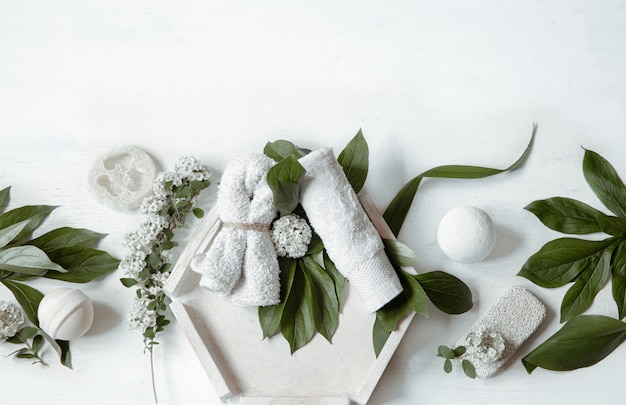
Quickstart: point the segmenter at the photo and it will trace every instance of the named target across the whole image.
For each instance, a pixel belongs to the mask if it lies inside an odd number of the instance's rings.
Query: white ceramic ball
[[[92,301],[85,293],[78,289],[70,288],[60,288],[50,292],[44,296],[39,305],[38,312],[40,327],[54,339],[69,340],[82,336],[89,330],[93,322],[94,313]]]
[[[476,263],[486,258],[494,248],[496,240],[496,234],[494,225],[489,215],[479,208],[472,206],[461,206],[452,209],[445,214],[441,220],[438,228],[437,237],[440,248],[450,259],[462,263]]]

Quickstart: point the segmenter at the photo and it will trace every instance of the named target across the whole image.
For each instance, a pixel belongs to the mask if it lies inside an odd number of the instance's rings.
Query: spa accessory
[[[500,367],[505,364],[508,360],[538,327],[545,318],[546,312],[544,305],[530,292],[520,286],[515,286],[496,302],[457,342],[457,346],[464,346],[467,350],[462,358],[470,361],[475,366],[476,374],[479,378],[486,378],[495,374]]]
[[[222,228],[206,253],[195,256],[191,263],[191,269],[203,275],[199,285],[221,295],[229,295],[232,302],[238,305],[255,306],[264,306],[277,304],[280,300],[279,265],[269,233],[271,223],[277,213],[273,203],[273,194],[266,181],[267,172],[273,164],[272,159],[260,154],[248,154],[234,160],[225,168],[218,191],[218,204]]]
[[[38,308],[38,316],[41,328],[53,338],[63,340],[72,340],[85,334],[90,328],[92,324],[94,316],[94,312],[92,302],[88,296],[79,289],[69,288],[59,288],[45,295],[41,301]]]
[[[361,205],[331,149],[323,148],[310,153],[299,160],[306,172],[301,184],[300,202],[307,214],[310,223],[322,240],[329,256],[339,270],[350,282],[364,303],[369,312],[374,312],[390,301],[402,291],[402,287],[397,276],[384,251],[382,240]]]
[[[89,183],[98,201],[105,205],[115,209],[130,210],[138,207],[143,199],[152,189],[152,184],[157,172],[156,166],[150,155],[138,148],[131,146],[122,146],[111,150],[98,158],[89,173]]]
[[[438,228],[437,237],[440,248],[449,258],[457,262],[464,263],[476,263],[486,258],[494,248],[496,240],[496,232],[492,221],[488,214],[476,207],[470,206],[461,206],[452,209],[446,213],[441,220]]]

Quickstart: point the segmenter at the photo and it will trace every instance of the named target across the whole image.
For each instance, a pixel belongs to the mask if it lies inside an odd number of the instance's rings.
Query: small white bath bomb
[[[481,261],[489,255],[495,246],[496,238],[495,228],[489,215],[479,208],[472,206],[461,206],[452,209],[446,213],[440,222],[438,229],[437,237],[440,248],[450,259],[462,263],[473,263]]]
[[[38,313],[40,327],[54,339],[69,340],[82,336],[90,329],[93,321],[94,314],[92,301],[85,293],[78,289],[70,288],[59,288],[45,295],[39,304]]]

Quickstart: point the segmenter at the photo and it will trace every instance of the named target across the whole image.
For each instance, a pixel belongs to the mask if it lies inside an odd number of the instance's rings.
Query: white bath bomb
[[[462,263],[473,263],[481,261],[489,255],[495,246],[496,238],[495,228],[491,219],[487,213],[480,209],[472,206],[463,206],[454,208],[447,212],[441,220],[438,229],[437,237],[440,248],[450,259]]]
[[[40,327],[54,339],[69,340],[82,336],[89,330],[92,324],[94,315],[93,305],[90,299],[85,293],[78,289],[70,288],[59,288],[45,295],[39,304],[38,313]]]

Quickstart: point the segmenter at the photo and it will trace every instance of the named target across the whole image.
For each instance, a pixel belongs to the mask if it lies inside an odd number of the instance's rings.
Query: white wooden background
[[[626,179],[626,12],[622,0],[478,1],[215,1],[111,0],[107,2],[0,0],[0,184],[12,186],[11,207],[30,204],[59,205],[42,229],[65,225],[89,228],[110,234],[100,246],[121,257],[121,240],[141,219],[138,213],[120,213],[100,206],[89,193],[85,177],[95,157],[111,148],[128,143],[145,149],[165,168],[181,154],[193,153],[219,173],[230,159],[243,152],[261,151],[267,141],[286,137],[305,147],[333,146],[338,152],[361,127],[371,147],[370,175],[365,187],[382,210],[406,180],[435,165],[457,163],[504,167],[516,159],[528,141],[533,121],[539,124],[537,142],[526,164],[515,173],[474,181],[430,180],[423,183],[400,237],[421,255],[420,271],[443,269],[464,279],[474,291],[475,306],[469,313],[454,317],[441,315],[432,307],[430,319],[416,318],[373,396],[371,404],[457,403],[514,404],[616,403],[626,392],[623,382],[626,346],[593,368],[563,374],[538,370],[529,377],[518,360],[559,328],[558,311],[565,289],[543,290],[515,275],[528,256],[559,234],[546,229],[522,207],[534,200],[558,195],[576,198],[602,208],[581,175],[582,145],[603,154]],[[72,343],[75,370],[64,369],[49,352],[50,367],[44,368],[11,358],[0,357],[0,403],[95,404],[152,404],[148,361],[138,332],[129,331],[125,320],[133,292],[122,287],[115,274],[83,288],[95,301],[96,321],[90,333]],[[446,376],[435,353],[438,344],[451,344],[513,284],[525,285],[550,307],[546,323],[502,372],[490,380],[470,381],[457,370]],[[155,357],[156,378],[161,404],[219,404],[181,329],[174,323],[161,337]],[[462,266],[445,258],[436,245],[436,225],[448,208],[470,203],[486,210],[497,224],[499,241],[493,254],[482,263]],[[608,287],[599,296],[589,313],[617,315]],[[33,285],[45,292],[59,285],[42,280]],[[13,299],[7,289],[1,289],[0,299]],[[14,347],[1,344],[0,354],[8,354]]]

